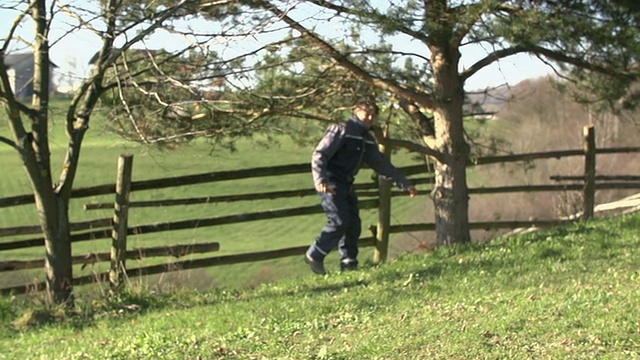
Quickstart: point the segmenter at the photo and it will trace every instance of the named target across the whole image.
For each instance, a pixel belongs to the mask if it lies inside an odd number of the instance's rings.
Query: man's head
[[[365,123],[369,127],[373,127],[377,118],[379,110],[378,106],[372,101],[361,101],[356,104],[353,111],[354,115],[361,121]]]

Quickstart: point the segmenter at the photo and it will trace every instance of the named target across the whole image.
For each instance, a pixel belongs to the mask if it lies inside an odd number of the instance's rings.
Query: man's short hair
[[[354,111],[357,110],[363,110],[367,112],[368,113],[377,115],[379,113],[379,109],[376,103],[372,101],[359,101],[354,107]]]

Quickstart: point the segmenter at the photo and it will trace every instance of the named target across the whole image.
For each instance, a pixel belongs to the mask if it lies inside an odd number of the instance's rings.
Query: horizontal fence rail
[[[310,163],[288,165],[219,172],[209,172],[200,174],[166,178],[140,181],[133,181],[131,184],[131,191],[136,191],[158,189],[170,187],[201,184],[211,182],[233,180],[269,176],[280,176],[284,175],[306,173],[310,172]],[[113,194],[115,191],[115,183],[108,184],[76,189],[72,190],[71,198],[79,198],[93,196]],[[19,195],[11,197],[0,198],[0,208],[34,203],[33,195]]]
[[[218,251],[220,247],[219,243],[214,243],[182,244],[175,245],[135,249],[126,251],[126,259],[137,260],[152,257],[170,257],[179,258],[191,254],[204,253]],[[39,268],[44,267],[45,263],[43,258],[38,260],[16,261],[0,261],[0,272]],[[73,256],[71,261],[75,265],[83,265],[82,268],[88,265],[92,265],[96,263],[110,261],[111,253],[90,253],[85,255]]]
[[[576,220],[569,220],[544,220],[522,221],[502,221],[480,222],[470,223],[469,225],[471,230],[485,230],[508,229],[515,229],[533,227],[549,227],[569,224],[575,222]],[[389,231],[392,233],[414,232],[421,231],[435,231],[435,223],[417,223],[413,224],[391,225]]]
[[[309,163],[259,168],[236,171],[210,172],[201,174],[144,181],[134,181],[131,185],[131,191],[158,189],[180,185],[191,185],[219,181],[241,179],[262,176],[277,176],[291,174],[309,173],[310,169]],[[570,156],[584,156],[584,150],[566,150],[562,151],[540,152],[535,153],[484,157],[470,160],[469,165],[472,166],[556,158],[557,159]],[[101,195],[113,194],[115,190],[115,183],[76,189],[72,190],[71,198],[80,198]],[[0,198],[0,208],[34,203],[33,194]],[[634,153],[640,152],[640,147],[622,147],[620,148],[604,148],[595,150],[597,154]],[[424,172],[425,164],[407,168],[420,172]],[[410,171],[405,175],[413,175]],[[416,170],[423,167],[423,170]]]
[[[309,196],[318,194],[315,189],[300,189],[293,190],[269,192],[216,196],[210,196],[194,198],[175,199],[171,199],[147,201],[132,201],[128,204],[130,208],[137,207],[176,206],[230,202],[245,201],[268,200]],[[372,183],[366,184],[357,184],[355,187],[358,192],[358,197],[371,197],[378,196],[377,184]],[[110,209],[114,206],[113,202],[106,202],[102,203],[88,203],[83,206],[85,210],[89,210]],[[433,183],[434,178],[432,177],[411,180],[414,185],[429,184]]]
[[[640,176],[624,175],[596,175],[594,180],[607,181],[636,181],[640,182]],[[557,181],[583,181],[585,177],[581,176],[551,176],[550,179]]]
[[[0,237],[12,236],[19,235],[26,235],[37,234],[42,233],[42,228],[38,225],[33,225],[29,226],[22,226],[7,228],[0,228]],[[112,218],[106,218],[104,219],[90,220],[85,222],[71,223],[70,228],[71,231],[77,231],[97,228],[110,227],[112,224]],[[111,208],[114,206],[111,204]]]

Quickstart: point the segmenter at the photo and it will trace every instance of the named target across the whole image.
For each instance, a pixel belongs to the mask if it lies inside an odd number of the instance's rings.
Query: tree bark
[[[36,204],[40,217],[45,243],[45,266],[47,290],[49,300],[56,304],[65,304],[69,306],[73,306],[72,287],[72,250],[70,238],[68,210],[67,203],[61,198],[55,195],[49,196],[54,201],[43,201],[41,195],[36,192]]]
[[[468,213],[468,192],[466,176],[466,166],[470,151],[470,145],[464,139],[463,116],[464,83],[457,72],[460,55],[456,47],[444,46],[431,46],[432,62],[434,73],[434,96],[436,105],[434,111],[436,147],[443,155],[442,160],[436,163],[435,174],[435,185],[432,194],[435,207],[436,241],[438,246],[444,246],[456,243],[465,243],[471,241]]]

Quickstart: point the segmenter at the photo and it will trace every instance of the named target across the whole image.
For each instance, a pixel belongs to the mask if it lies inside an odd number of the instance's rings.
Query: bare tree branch
[[[13,141],[5,137],[1,136],[0,137],[0,143],[4,143],[19,151],[19,149],[16,143]]]
[[[124,52],[134,44],[138,43],[161,26],[164,22],[176,13],[189,0],[182,0],[175,5],[164,10],[156,17],[151,25],[138,32],[133,38],[129,40],[120,48],[118,53],[113,51],[113,45],[116,34],[116,27],[115,16],[118,11],[119,2],[115,1],[110,1],[106,6],[108,10],[107,23],[107,28],[103,33],[107,36],[102,36],[103,42],[92,76],[81,84],[72,101],[67,113],[67,128],[69,134],[73,133],[74,123],[78,120],[83,123],[88,116],[88,109],[92,109],[94,105],[105,89],[101,83],[104,77],[105,72],[117,58],[120,52]],[[83,109],[77,117],[77,108],[84,98],[84,104]],[[78,19],[82,24],[88,24],[78,14],[72,12],[74,17]],[[86,127],[89,124],[81,125],[76,123],[76,127],[82,126]],[[135,23],[136,26],[143,22],[143,20]],[[67,7],[66,11],[71,11]]]
[[[374,22],[385,23],[392,21],[394,24],[394,28],[400,32],[420,40],[426,44],[429,37],[427,33],[415,31],[403,25],[404,23],[399,21],[398,19],[393,19],[383,15],[375,11],[365,11],[358,7],[348,7],[342,6],[323,0],[311,0],[307,2],[335,11],[339,14],[342,13],[353,15],[359,17],[365,16],[374,20]]]
[[[460,72],[460,76],[463,81],[465,81],[476,73],[483,68],[503,58],[520,53],[523,53],[529,51],[529,49],[521,46],[515,46],[513,47],[507,48],[495,51],[496,52],[491,53],[482,59],[473,64],[472,66],[467,69]]]
[[[430,149],[435,149],[436,145],[435,136],[435,130],[431,121],[426,115],[424,115],[418,106],[411,102],[402,99],[399,101],[399,105],[403,110],[414,122],[420,130],[420,134],[423,140],[427,145]]]
[[[479,23],[483,23],[483,17],[490,14],[505,13],[510,15],[508,16],[517,16],[517,12],[522,12],[522,9],[515,6],[510,6],[508,1],[502,0],[502,2],[481,2],[469,4],[462,4],[456,7],[452,8],[450,16],[453,18],[458,19],[458,24],[454,32],[454,36],[452,43],[460,45],[463,39],[470,33],[471,29]]]
[[[435,159],[440,162],[444,162],[445,155],[442,153],[428,147],[422,146],[413,142],[405,140],[393,139],[388,139],[383,141],[384,144],[395,147],[399,147],[407,149],[411,151],[416,152],[427,155]]]
[[[431,60],[423,55],[414,52],[410,52],[389,50],[365,49],[367,50],[353,51],[346,54],[391,54],[403,56],[412,57],[418,58],[422,60],[426,63],[430,63]]]
[[[640,76],[637,71],[627,72],[628,71],[622,72],[601,65],[596,62],[587,60],[586,58],[568,56],[563,52],[551,50],[541,46],[531,45],[528,48],[532,53],[546,57],[555,61],[569,64],[585,69],[616,78],[616,77],[620,77],[636,79]]]
[[[100,32],[92,26],[92,22],[100,17],[99,15],[95,15],[93,18],[86,20],[76,12],[72,10],[70,6],[65,4],[62,4],[58,1],[54,1],[52,4],[52,8],[56,6],[59,8],[56,14],[62,12],[67,16],[78,21],[77,25],[66,24],[70,27],[56,40],[51,42],[51,46],[54,46],[68,36],[69,36],[77,31],[86,29],[91,31],[98,36],[100,36]],[[52,16],[51,22],[53,22],[53,18]]]
[[[35,6],[35,2],[31,2],[28,7],[21,12],[15,19],[11,27],[7,36],[4,44],[2,50],[3,53],[7,53],[10,44],[12,39],[14,39],[15,32],[22,21],[31,11],[32,7]]]
[[[117,77],[116,76],[116,80],[118,84],[118,93],[121,103],[122,104],[133,127],[140,138],[143,142],[148,143],[147,139],[146,138],[142,133],[137,125],[137,123],[129,107],[123,92],[122,90],[122,86],[120,86],[119,78]]]

